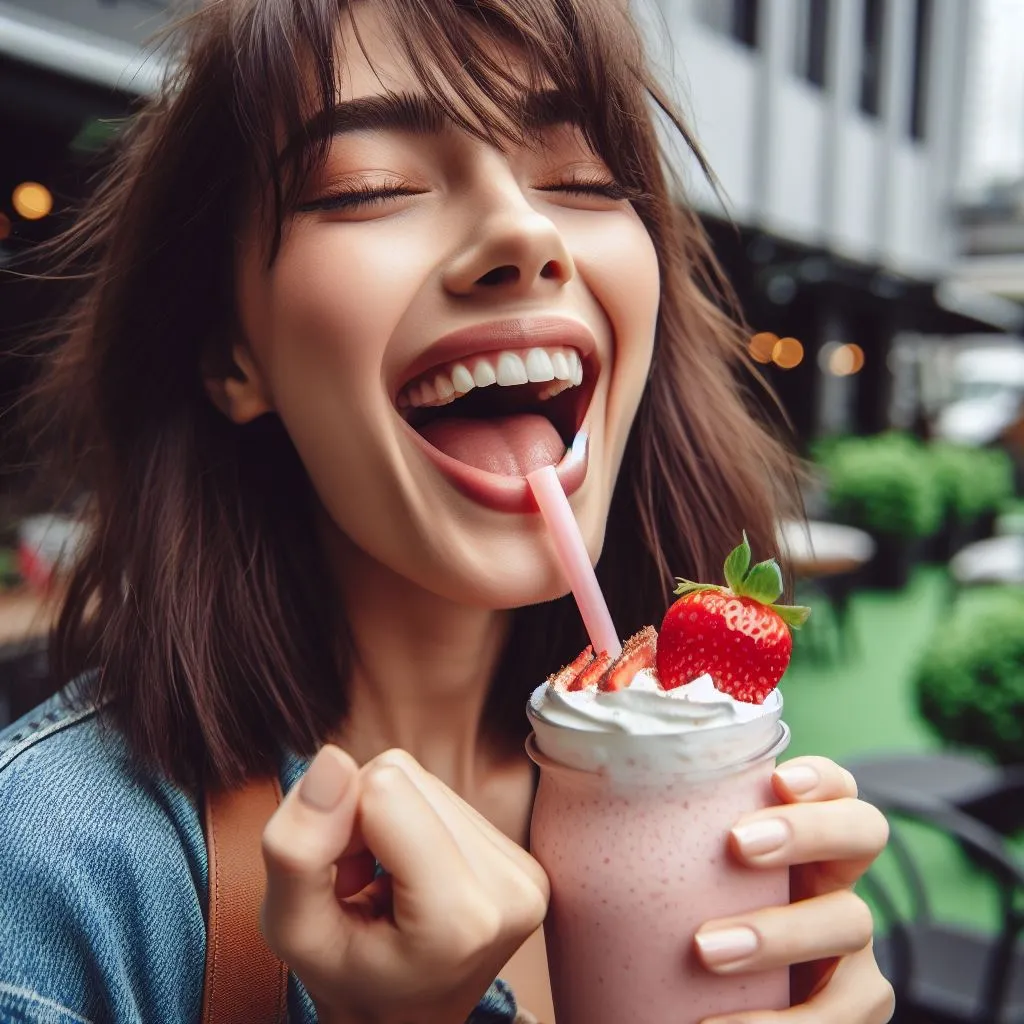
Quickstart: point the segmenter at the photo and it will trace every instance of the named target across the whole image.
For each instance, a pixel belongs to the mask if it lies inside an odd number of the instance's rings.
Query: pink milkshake
[[[769,778],[789,739],[777,686],[793,650],[790,630],[805,622],[810,609],[775,604],[784,590],[780,569],[773,559],[753,565],[747,538],[730,554],[724,566],[725,586],[679,581],[678,599],[668,610],[658,632],[650,625],[621,646],[571,509],[555,475],[541,470],[528,478],[593,644],[534,691],[526,710],[533,729],[527,750],[541,770],[531,827],[531,849],[550,877],[552,896],[544,928],[557,1024],[696,1024],[707,1017],[752,1010],[777,1010],[789,1006],[789,974],[787,969],[728,978],[709,973],[694,958],[694,935],[703,922],[789,902],[789,870],[744,870],[732,860],[727,847],[728,832],[744,814],[774,803]]]
[[[788,970],[741,978],[717,977],[702,967],[693,954],[693,935],[704,921],[789,901],[788,871],[753,871],[739,867],[727,852],[727,832],[743,814],[774,802],[769,782],[776,758],[788,741],[788,731],[780,721],[781,699],[773,700],[762,716],[716,725],[697,708],[693,733],[657,735],[572,730],[539,690],[528,709],[536,731],[527,748],[541,770],[531,829],[531,848],[551,879],[552,899],[545,930],[557,1024],[695,1024],[708,1016],[754,1009],[780,1009],[789,1005]],[[616,701],[601,710],[622,725],[632,716]],[[671,701],[675,713],[688,700],[648,694],[654,700]],[[709,680],[694,687],[697,699],[713,690]],[[633,726],[652,726],[638,714]]]

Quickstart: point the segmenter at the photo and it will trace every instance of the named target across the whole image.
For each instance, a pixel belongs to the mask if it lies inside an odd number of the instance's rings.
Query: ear
[[[221,366],[204,365],[203,370],[204,387],[213,404],[231,421],[239,425],[247,424],[273,409],[267,395],[262,376],[247,347],[237,343],[232,349],[230,363],[227,367]]]

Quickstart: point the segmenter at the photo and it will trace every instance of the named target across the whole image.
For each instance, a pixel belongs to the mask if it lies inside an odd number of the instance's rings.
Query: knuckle
[[[525,865],[524,869],[528,874],[528,880],[536,890],[545,905],[545,911],[550,898],[550,881],[544,867],[535,859],[530,856]]]
[[[282,819],[271,821],[265,828],[261,842],[262,851],[265,862],[273,869],[290,874],[304,874],[313,868],[311,853],[306,844],[299,841],[300,835]]]
[[[397,764],[381,763],[378,758],[371,762],[365,767],[362,782],[362,791],[364,799],[377,800],[386,800],[401,783],[402,778],[405,774]]]
[[[896,1009],[896,996],[892,984],[878,971],[875,989],[875,997],[873,1003],[873,1012],[869,1020],[869,1024],[887,1024],[894,1016]]]
[[[874,923],[871,911],[866,902],[854,892],[847,889],[842,892],[841,896],[845,912],[850,922],[851,945],[855,945],[858,950],[866,947],[871,941],[874,928]]]
[[[540,926],[546,916],[548,907],[548,896],[530,880],[524,877],[513,893],[511,907],[511,915],[518,929],[525,929],[530,933]]]
[[[869,837],[870,842],[876,853],[880,853],[888,843],[890,830],[889,822],[884,814],[875,806],[864,801],[858,801],[859,807],[863,820],[860,826],[861,833]]]
[[[389,748],[374,758],[370,764],[380,766],[388,766],[404,770],[408,773],[422,770],[420,764],[412,755],[402,748]]]

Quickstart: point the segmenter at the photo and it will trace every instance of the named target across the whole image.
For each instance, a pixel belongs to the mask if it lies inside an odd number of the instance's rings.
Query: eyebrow
[[[438,134],[451,124],[451,119],[442,106],[434,100],[421,94],[389,92],[340,102],[314,116],[305,123],[301,140],[294,140],[288,150],[357,131],[403,131],[418,134]],[[520,120],[529,132],[568,123],[581,123],[582,110],[563,92],[556,89],[526,94],[521,105]]]

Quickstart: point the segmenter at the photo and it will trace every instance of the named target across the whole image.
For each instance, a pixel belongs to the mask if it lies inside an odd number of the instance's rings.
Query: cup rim
[[[738,774],[763,762],[777,757],[787,749],[791,738],[791,732],[787,724],[780,718],[777,723],[778,727],[777,735],[767,747],[738,761],[709,768],[696,767],[692,769],[683,767],[677,770],[661,771],[642,769],[632,769],[621,777],[615,776],[616,781],[641,782],[645,780],[670,778],[711,779]],[[606,770],[590,771],[565,765],[551,758],[542,752],[537,744],[535,731],[531,730],[525,742],[526,753],[534,764],[544,771],[567,774],[574,777],[589,778],[611,778]]]

